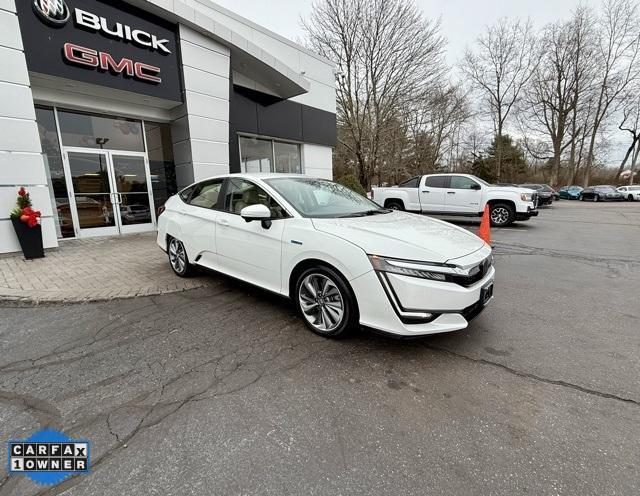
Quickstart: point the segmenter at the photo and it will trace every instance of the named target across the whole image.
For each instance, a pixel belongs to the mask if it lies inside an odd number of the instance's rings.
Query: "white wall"
[[[332,155],[333,151],[331,147],[309,144],[304,144],[302,147],[302,151],[304,168],[304,172],[306,175],[329,179],[333,179]]]
[[[180,41],[184,74],[185,103],[182,116],[173,123],[172,132],[178,186],[182,187],[196,181],[220,174],[229,173],[229,98],[230,52],[226,47],[184,25],[180,25]]]
[[[290,99],[299,103],[335,113],[336,109],[334,64],[319,56],[311,53],[303,47],[272,32],[208,0],[183,0],[188,5],[197,10],[206,14],[214,20],[253,43],[264,51],[280,60],[297,73],[301,75],[311,83],[310,92]]]
[[[0,149],[0,253],[16,251],[21,250],[9,217],[10,210],[14,207],[19,186],[28,187],[35,208],[43,213],[42,223],[44,243],[46,248],[58,246],[40,141],[37,127],[33,100],[14,0],[0,0],[0,65],[3,69],[0,73]]]

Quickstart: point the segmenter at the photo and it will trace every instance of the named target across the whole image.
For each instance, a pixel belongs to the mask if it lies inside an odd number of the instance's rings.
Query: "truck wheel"
[[[511,224],[515,221],[515,210],[511,205],[503,203],[498,203],[491,205],[490,217],[492,227],[503,227],[507,226]]]
[[[399,200],[391,200],[386,203],[386,208],[393,210],[403,211],[405,210],[403,202]]]

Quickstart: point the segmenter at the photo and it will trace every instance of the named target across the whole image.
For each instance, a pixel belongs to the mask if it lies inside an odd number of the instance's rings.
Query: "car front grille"
[[[539,198],[538,193],[533,193],[532,196],[532,200],[535,206],[539,205],[538,204]]]

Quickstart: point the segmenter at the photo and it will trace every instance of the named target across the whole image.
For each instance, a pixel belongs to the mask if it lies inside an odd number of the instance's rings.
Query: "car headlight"
[[[408,261],[382,257],[375,255],[368,255],[373,267],[376,271],[408,276],[439,281],[450,281],[452,277],[462,275],[459,268],[455,265]]]
[[[533,199],[533,194],[531,193],[522,193],[521,196],[521,200],[525,202],[531,202]]]

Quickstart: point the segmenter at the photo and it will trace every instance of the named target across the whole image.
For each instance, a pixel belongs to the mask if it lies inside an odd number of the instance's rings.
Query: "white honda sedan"
[[[158,244],[168,254],[171,267],[179,277],[189,276],[198,265],[231,276],[292,299],[305,323],[313,332],[326,337],[338,337],[358,325],[405,337],[419,336],[465,329],[493,297],[494,268],[491,247],[474,234],[448,223],[423,216],[384,209],[366,198],[332,181],[299,175],[269,174],[233,174],[207,179],[192,185],[168,200],[158,222]]]

